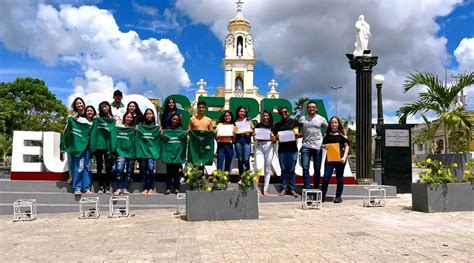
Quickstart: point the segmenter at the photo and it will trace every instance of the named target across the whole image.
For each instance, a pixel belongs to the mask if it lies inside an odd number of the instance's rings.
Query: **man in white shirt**
[[[308,102],[307,107],[307,114],[299,118],[299,122],[303,130],[303,139],[301,151],[301,164],[303,169],[304,189],[311,189],[310,180],[309,167],[311,158],[313,159],[314,177],[314,188],[319,190],[320,178],[320,173],[322,157],[322,151],[321,149],[323,137],[321,129],[326,129],[328,125],[327,120],[321,116],[317,114],[317,106],[315,102]]]
[[[113,97],[114,101],[111,104],[111,110],[113,117],[117,124],[122,124],[122,120],[125,113],[126,113],[126,109],[125,105],[121,102],[123,98],[123,95],[121,91],[120,90],[116,90],[115,92],[114,90]]]

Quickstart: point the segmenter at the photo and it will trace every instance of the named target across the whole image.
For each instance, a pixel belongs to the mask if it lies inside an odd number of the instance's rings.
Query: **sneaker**
[[[334,201],[332,202],[337,203],[342,203],[343,201],[341,197],[335,197]]]
[[[118,189],[112,194],[115,196],[116,196],[120,195],[121,191],[122,190]]]
[[[156,191],[151,189],[152,190],[149,190],[147,194],[150,195],[155,195],[158,193]]]
[[[285,196],[286,195],[286,191],[284,190],[282,191],[277,195],[281,196]]]
[[[263,196],[270,196],[269,192],[265,191],[263,192]]]
[[[111,194],[111,193],[110,189],[105,189],[104,192],[104,194]]]
[[[95,193],[89,190],[87,191],[82,194],[89,195],[91,195]]]
[[[300,196],[300,195],[293,190],[292,190],[290,194],[294,197],[297,198]]]
[[[74,195],[82,195],[82,192],[78,190],[76,190],[75,192],[74,190]]]
[[[146,189],[142,191],[141,194],[144,195],[148,194],[150,192],[148,191],[150,190]]]
[[[179,194],[179,190],[176,189],[174,192],[174,194]]]
[[[164,194],[167,195],[171,194],[171,190],[169,189],[167,189]]]
[[[99,194],[105,193],[104,188],[102,187],[100,187],[98,193]]]
[[[122,194],[127,195],[131,194],[130,193],[127,189],[123,189],[122,192]]]

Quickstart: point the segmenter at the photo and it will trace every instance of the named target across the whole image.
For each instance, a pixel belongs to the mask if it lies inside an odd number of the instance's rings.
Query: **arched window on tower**
[[[242,90],[244,89],[243,82],[242,78],[240,76],[236,78],[235,81],[235,90]]]
[[[237,54],[236,54],[238,57],[243,56],[243,38],[242,36],[238,36],[237,39]]]

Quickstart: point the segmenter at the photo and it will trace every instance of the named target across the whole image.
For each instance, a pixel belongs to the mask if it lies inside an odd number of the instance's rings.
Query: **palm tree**
[[[304,109],[305,104],[309,101],[309,98],[307,97],[301,97],[297,101],[293,102],[295,103],[295,108],[294,106],[292,115],[296,115],[296,117],[294,118],[298,119],[303,115]]]
[[[440,82],[437,76],[431,73],[421,73],[417,72],[410,75],[404,84],[404,92],[406,93],[414,87],[420,85],[426,86],[426,90],[418,94],[418,101],[404,105],[396,113],[401,124],[405,124],[408,116],[420,113],[431,112],[435,114],[438,119],[438,124],[443,128],[445,141],[444,146],[444,151],[446,154],[449,150],[448,138],[451,132],[462,132],[471,139],[471,129],[472,125],[470,121],[467,113],[463,106],[456,103],[457,97],[464,88],[474,84],[474,73],[464,74],[460,76],[455,83],[451,85],[447,85]]]

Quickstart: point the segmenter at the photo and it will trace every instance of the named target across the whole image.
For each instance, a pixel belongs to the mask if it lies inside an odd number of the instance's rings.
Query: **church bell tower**
[[[249,21],[245,19],[242,13],[242,0],[237,0],[237,11],[235,17],[228,22],[228,35],[226,36],[224,45],[225,49],[225,56],[222,62],[222,66],[225,73],[225,96],[227,102],[227,97],[243,97],[250,96],[255,93],[254,80],[254,66],[256,62],[254,55],[254,40],[251,32],[251,26]]]

